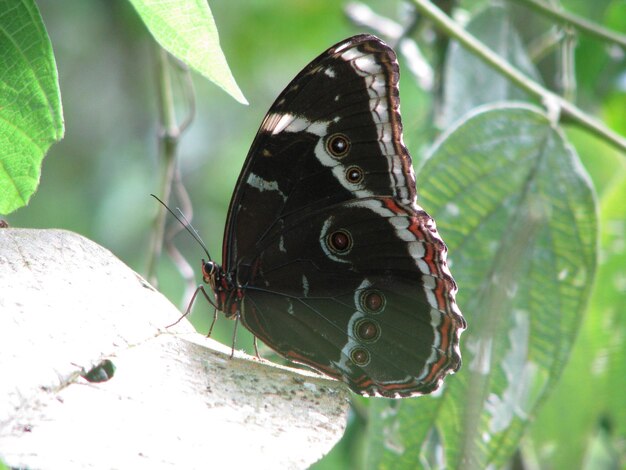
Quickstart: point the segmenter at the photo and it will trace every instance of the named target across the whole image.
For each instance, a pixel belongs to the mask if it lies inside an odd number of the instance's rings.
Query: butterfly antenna
[[[205,244],[196,230],[182,212],[178,208],[179,216],[173,211],[159,198],[156,195],[152,194],[150,195],[157,200],[185,229],[200,245],[206,254],[209,261],[212,261],[212,259],[207,248]]]

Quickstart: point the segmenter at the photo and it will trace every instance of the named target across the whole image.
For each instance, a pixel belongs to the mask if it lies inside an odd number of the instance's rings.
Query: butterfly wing
[[[399,111],[398,84],[398,66],[395,53],[379,39],[370,35],[359,35],[348,39],[332,47],[309,64],[287,87],[273,105],[264,120],[249,152],[231,201],[223,245],[223,267],[228,271],[234,269],[238,259],[256,251],[256,244],[271,231],[281,230],[281,218],[294,212],[309,211],[353,198],[380,195],[393,196],[406,203],[415,201],[415,186],[411,159],[401,139],[402,129]],[[344,153],[332,153],[329,149],[340,149],[343,141],[348,147]],[[356,178],[348,179],[350,169]]]
[[[428,393],[438,388],[445,375],[460,367],[459,336],[466,324],[455,302],[456,286],[447,268],[445,246],[438,235],[433,220],[422,210],[400,204],[392,197],[374,197],[349,201],[303,216],[294,214],[286,219],[283,233],[267,241],[251,262],[239,264],[240,274],[248,279],[242,312],[242,322],[260,339],[289,359],[309,365],[346,382],[354,391],[366,395],[401,397]]]
[[[284,356],[309,365],[348,383],[358,394],[397,397],[428,393],[437,388],[446,374],[460,367],[458,340],[466,324],[455,302],[456,286],[446,266],[446,249],[431,218],[416,204],[415,180],[410,157],[403,143],[398,94],[399,73],[395,53],[378,38],[361,34],[335,45],[309,64],[281,94],[264,120],[252,146],[231,202],[224,240],[224,269],[244,292],[240,313],[242,322],[256,336]]]

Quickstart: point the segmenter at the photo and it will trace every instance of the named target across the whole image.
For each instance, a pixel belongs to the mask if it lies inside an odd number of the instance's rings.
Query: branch
[[[626,50],[626,36],[610,30],[577,15],[555,8],[550,5],[537,0],[513,0],[548,17],[558,23],[571,26],[582,32],[586,33],[599,39],[617,44]]]
[[[166,51],[155,43],[157,68],[156,74],[159,116],[159,161],[164,170],[161,176],[160,187],[156,194],[168,205],[176,171],[177,153],[181,135],[191,122],[195,111],[195,105],[193,94],[190,90],[192,86],[189,76],[189,71],[185,68],[186,81],[184,85],[187,92],[189,112],[182,124],[178,124],[175,111],[174,94],[171,71],[173,59]],[[156,286],[156,264],[161,254],[164,239],[166,211],[164,207],[159,204],[157,214],[155,218],[148,258],[147,275],[149,281]]]
[[[626,139],[610,129],[600,121],[592,117],[565,99],[545,88],[523,74],[473,36],[467,32],[454,21],[435,6],[429,0],[412,0],[413,4],[436,24],[438,28],[456,40],[463,46],[522,89],[541,100],[551,114],[556,107],[562,120],[576,124],[615,146],[622,151],[626,151]]]

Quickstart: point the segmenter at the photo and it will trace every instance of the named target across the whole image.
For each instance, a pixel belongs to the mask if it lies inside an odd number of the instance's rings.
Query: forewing
[[[402,141],[402,129],[399,111],[398,84],[398,65],[394,51],[373,35],[359,35],[333,46],[309,64],[287,87],[268,112],[252,145],[232,198],[224,238],[223,267],[230,272],[238,260],[256,251],[256,245],[273,232],[282,230],[281,219],[302,211],[310,212],[355,198],[377,196],[392,196],[407,205],[415,200],[415,184],[410,157]],[[333,151],[339,141],[345,142],[345,153]]]

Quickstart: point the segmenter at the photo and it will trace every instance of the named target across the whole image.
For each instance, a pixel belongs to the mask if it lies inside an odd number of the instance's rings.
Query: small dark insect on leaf
[[[105,359],[91,369],[87,372],[80,375],[89,382],[96,383],[105,382],[111,379],[115,372],[115,365],[109,359]]]

